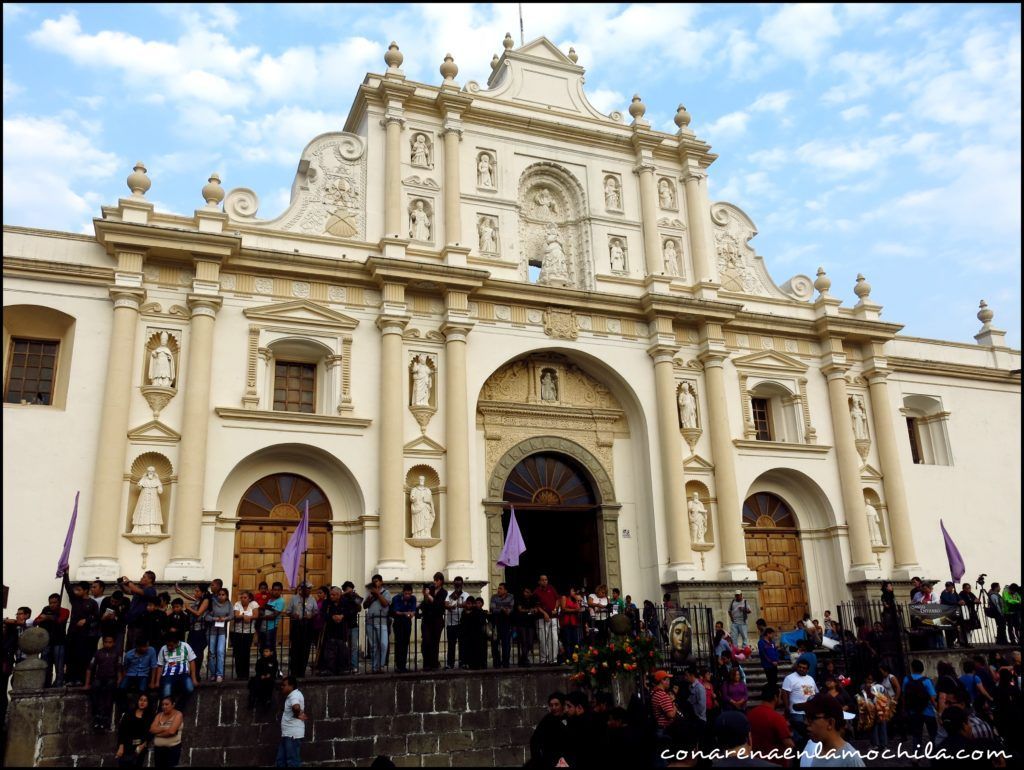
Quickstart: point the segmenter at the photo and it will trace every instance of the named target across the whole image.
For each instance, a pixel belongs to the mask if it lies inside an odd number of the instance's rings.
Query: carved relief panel
[[[496,256],[500,256],[501,251],[500,246],[498,217],[493,215],[477,214],[477,221],[478,242],[479,252],[483,255]]]

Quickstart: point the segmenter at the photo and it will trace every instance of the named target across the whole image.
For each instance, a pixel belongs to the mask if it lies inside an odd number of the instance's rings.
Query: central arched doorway
[[[572,585],[592,591],[602,580],[598,519],[601,506],[592,484],[583,468],[571,457],[556,452],[540,452],[522,459],[512,470],[505,483],[503,498],[511,506],[502,512],[502,533],[507,534],[513,507],[527,550],[521,555],[519,567],[505,568],[505,580],[510,591],[519,592],[524,586],[535,587],[539,575],[546,574],[559,593],[565,594]]]
[[[766,492],[759,492],[748,497],[743,506],[742,525],[744,529],[747,560],[750,569],[755,570],[761,583],[760,592],[760,611],[767,624],[778,629],[789,629],[809,608],[801,552],[800,536],[796,518],[790,506],[779,496]]]

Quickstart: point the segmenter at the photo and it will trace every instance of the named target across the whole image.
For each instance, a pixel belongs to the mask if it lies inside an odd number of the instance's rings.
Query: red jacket
[[[554,612],[559,603],[559,595],[556,589],[549,584],[545,587],[538,586],[533,593],[538,599],[541,607],[550,615]]]

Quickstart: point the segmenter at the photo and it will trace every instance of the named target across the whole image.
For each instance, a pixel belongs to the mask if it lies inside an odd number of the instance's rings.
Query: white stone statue
[[[663,252],[665,274],[675,277],[679,277],[678,256],[674,241],[670,239],[665,242]]]
[[[697,428],[697,406],[695,398],[690,385],[684,383],[680,389],[677,398],[680,421],[683,428]]]
[[[674,200],[674,195],[668,179],[660,179],[658,186],[658,193],[661,207],[667,209],[672,209],[675,207]]]
[[[432,385],[433,373],[430,367],[426,356],[422,354],[415,356],[412,367],[412,381],[411,406],[429,406]]]
[[[609,176],[605,178],[604,190],[605,200],[607,209],[621,209],[621,197],[618,187],[618,183],[615,177]]]
[[[479,248],[482,253],[498,253],[495,223],[490,217],[485,217],[480,220],[479,229]]]
[[[432,529],[435,519],[435,514],[431,490],[425,486],[425,477],[419,476],[417,486],[410,490],[411,514],[411,521],[412,535],[414,539],[431,539]]]
[[[552,228],[547,231],[540,275],[537,281],[544,283],[554,279],[565,279],[567,275],[567,266],[565,254],[556,229]]]
[[[163,522],[160,499],[163,489],[162,484],[154,469],[151,465],[137,484],[140,490],[140,494],[133,513],[132,520],[132,535],[161,535]]]
[[[707,512],[705,507],[700,500],[698,492],[694,492],[691,499],[688,504],[688,508],[691,531],[691,537],[693,544],[706,544]]]
[[[429,216],[424,207],[424,202],[421,200],[416,200],[414,209],[410,214],[410,236],[413,240],[426,241],[430,241],[430,228],[431,224]]]
[[[866,412],[861,398],[854,397],[851,408],[851,415],[854,435],[856,440],[869,440]]]
[[[558,216],[556,202],[549,189],[543,186],[534,196],[534,216],[540,219],[553,220]]]
[[[160,332],[160,344],[150,354],[149,368],[148,373],[150,385],[161,387],[171,387],[175,377],[173,354],[168,345],[168,336],[167,332]]]
[[[412,146],[411,157],[411,165],[430,168],[429,153],[429,147],[426,135],[419,133],[415,135]]]
[[[881,533],[880,520],[878,512],[870,503],[865,503],[865,509],[869,530],[870,538],[872,545],[884,545]]]
[[[615,239],[611,242],[610,251],[610,260],[612,272],[624,272],[626,268],[625,259],[625,253],[620,239]]]
[[[554,373],[549,370],[545,370],[542,375],[541,380],[541,400],[554,402],[558,400],[557,387],[557,382]]]
[[[488,153],[481,153],[478,158],[477,169],[477,183],[479,187],[493,188],[493,167],[491,157]]]

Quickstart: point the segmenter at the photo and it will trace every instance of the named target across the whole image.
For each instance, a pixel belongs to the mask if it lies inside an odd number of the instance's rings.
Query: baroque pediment
[[[553,408],[569,408],[604,409],[622,412],[621,406],[607,387],[562,356],[534,356],[506,364],[489,377],[481,390],[481,401],[509,404],[525,404],[549,406]],[[553,393],[545,393],[540,381],[548,371],[554,378]]]
[[[792,373],[802,373],[807,371],[808,366],[796,358],[777,351],[765,351],[750,354],[732,359],[732,363],[739,369],[750,369],[787,372]]]
[[[713,464],[698,454],[693,454],[684,460],[684,468],[690,472],[703,473],[711,473],[714,469]]]
[[[436,457],[443,456],[446,450],[442,445],[425,435],[422,435],[407,443],[403,448],[403,453],[408,456],[427,456]]]
[[[129,440],[134,443],[153,444],[171,444],[179,442],[181,438],[181,434],[175,431],[158,420],[152,420],[131,430],[127,434]]]
[[[264,324],[275,324],[298,325],[308,328],[328,329],[333,331],[354,329],[358,324],[358,320],[309,300],[297,300],[244,309],[243,313],[249,320]]]

